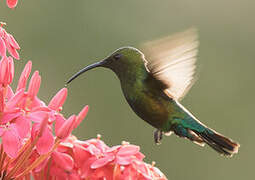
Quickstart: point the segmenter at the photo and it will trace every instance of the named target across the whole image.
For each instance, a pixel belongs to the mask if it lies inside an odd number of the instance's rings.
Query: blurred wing
[[[193,76],[195,72],[195,65],[198,45],[197,34],[195,29],[191,29],[184,32],[174,34],[173,36],[164,37],[164,38],[146,43],[142,45],[142,49],[145,55],[145,66],[150,73],[157,79],[161,81],[167,88],[163,90],[166,94],[172,98],[180,100],[187,92],[193,84],[194,79]]]

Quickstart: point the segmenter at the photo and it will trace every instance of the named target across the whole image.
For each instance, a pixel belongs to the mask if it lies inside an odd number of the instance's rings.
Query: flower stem
[[[3,149],[3,144],[1,144],[0,151],[0,171],[1,173],[4,161],[4,157],[2,156],[4,156],[3,152],[4,154]]]
[[[19,169],[27,160],[32,152],[33,149],[39,139],[39,136],[37,136],[35,140],[32,143],[29,148],[26,149],[21,155],[18,159],[17,163],[16,163],[14,168],[9,172],[6,178],[6,179],[10,179]]]
[[[42,155],[38,158],[24,171],[15,178],[19,178],[24,176],[36,167],[44,160],[48,157],[49,157],[52,152],[56,149],[61,141],[59,140],[61,139],[56,138],[54,146],[51,151],[47,153]]]

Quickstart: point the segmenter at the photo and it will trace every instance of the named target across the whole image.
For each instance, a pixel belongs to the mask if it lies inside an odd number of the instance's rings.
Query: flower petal
[[[128,165],[132,163],[134,159],[135,158],[133,158],[130,156],[125,157],[117,156],[116,161],[117,164],[122,165]]]
[[[94,170],[90,168],[91,164],[97,159],[94,157],[89,158],[87,161],[85,161],[80,169],[81,173],[81,178],[83,179],[89,177],[90,177]]]
[[[0,36],[0,55],[3,57],[7,56],[6,55],[6,46],[4,41]]]
[[[58,131],[64,123],[66,120],[62,114],[56,114],[55,116],[55,111],[52,111],[53,115],[54,114],[56,122],[55,125],[55,131]]]
[[[8,74],[8,58],[5,56],[1,59],[0,64],[0,83],[2,83],[2,85],[5,81],[6,77]]]
[[[7,94],[6,95],[7,101],[13,97],[14,95],[12,88],[8,85],[7,88]]]
[[[18,116],[20,117],[15,120],[16,127],[20,137],[23,139],[29,136],[30,136],[31,132],[31,121],[23,116]]]
[[[18,2],[18,0],[7,0],[6,2],[8,7],[11,8],[15,8]]]
[[[20,116],[21,116],[22,113],[19,111],[18,112],[14,111],[15,112],[5,113],[4,113],[1,119],[1,124],[6,124],[6,123],[11,121]]]
[[[91,157],[91,154],[82,146],[78,144],[75,144],[73,149],[74,157],[75,162],[78,167],[81,167],[86,160],[90,158],[88,157]]]
[[[20,49],[20,47],[16,40],[15,39],[11,34],[8,34],[7,37],[10,44],[10,45],[16,49]]]
[[[86,116],[88,112],[89,108],[89,106],[85,106],[82,110],[78,115],[75,123],[75,128],[77,128],[82,121]]]
[[[11,109],[17,106],[19,103],[24,97],[24,89],[21,89],[17,92],[16,92],[14,96],[8,101],[6,105],[8,109]]]
[[[20,58],[18,53],[16,49],[9,44],[10,43],[5,40],[6,47],[11,56],[18,60],[20,59],[18,58]]]
[[[71,133],[74,128],[75,123],[76,119],[76,117],[77,116],[73,115],[66,120],[60,125],[55,126],[59,128],[55,128],[56,136],[60,138],[60,139],[64,139],[68,137]],[[56,124],[59,124],[59,121],[56,120]]]
[[[37,94],[39,90],[41,82],[41,76],[39,75],[39,71],[35,71],[34,74],[33,74],[29,84],[28,91],[28,96],[33,99]]]
[[[62,180],[66,179],[66,180],[70,179],[68,177],[68,175],[64,170],[57,166],[51,166],[50,171],[50,175],[54,177],[57,177],[56,180]]]
[[[107,155],[104,157],[98,159],[94,162],[92,163],[90,167],[93,169],[95,169],[100,168],[104,166],[108,163],[114,160],[115,158],[116,157],[112,154],[108,154],[110,155]]]
[[[139,146],[131,145],[123,145],[120,149],[118,153],[116,154],[119,156],[130,156],[134,155],[139,152],[140,148]]]
[[[64,88],[60,90],[51,100],[48,106],[50,108],[53,110],[59,111],[59,110],[63,105],[66,99],[67,95],[67,88]]]
[[[40,154],[45,154],[49,152],[52,148],[54,144],[54,137],[50,129],[48,128],[50,127],[46,127],[42,135],[39,139],[36,145],[37,152]]]
[[[35,96],[32,102],[31,107],[32,108],[31,111],[35,111],[33,109],[41,106],[45,106],[45,103],[36,96]]]
[[[32,112],[26,117],[31,121],[32,121],[36,123],[41,123],[44,119],[45,118],[48,116],[48,112],[42,111],[35,111],[37,112]]]
[[[37,173],[42,170],[44,169],[47,164],[50,157],[47,158],[37,166],[35,167],[37,168],[33,169],[33,172]],[[29,159],[31,164],[33,162],[37,159],[38,157],[39,159],[40,154],[37,154],[39,153],[35,150],[34,149]]]
[[[2,141],[4,150],[9,157],[13,158],[17,157],[19,149],[21,146],[21,142],[19,137],[17,131],[14,126],[10,126],[8,130],[5,131],[2,137]]]
[[[72,157],[69,155],[68,154],[55,151],[52,153],[52,157],[55,162],[57,165],[58,166],[64,170],[69,171],[71,171],[72,170],[74,166],[74,162]]]
[[[26,88],[26,84],[28,79],[31,72],[32,66],[32,62],[30,61],[28,61],[23,70],[19,79],[19,80],[16,92],[20,90],[21,89]]]

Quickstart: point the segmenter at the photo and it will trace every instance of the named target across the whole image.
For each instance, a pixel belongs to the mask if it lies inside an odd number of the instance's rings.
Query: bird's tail
[[[203,139],[203,141],[215,150],[221,154],[228,156],[232,156],[234,154],[238,152],[238,148],[241,146],[239,144],[224,136],[208,128],[204,131],[202,132],[198,132],[194,131],[197,135]]]
[[[194,142],[200,145],[204,145],[204,143],[208,144],[208,145],[219,153],[226,156],[231,156],[236,153],[238,152],[238,147],[239,149],[240,145],[229,138],[226,137],[207,127],[195,119],[192,124],[187,125],[180,123],[182,124],[177,124],[173,126],[174,133],[178,135],[178,136],[185,137]]]

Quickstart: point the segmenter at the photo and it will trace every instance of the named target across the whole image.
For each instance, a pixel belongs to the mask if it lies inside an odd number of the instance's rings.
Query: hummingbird
[[[161,142],[163,135],[169,135],[173,133],[180,137],[185,138],[201,146],[208,145],[222,155],[231,156],[238,152],[239,144],[203,124],[179,102],[186,94],[194,83],[195,68],[196,58],[198,50],[198,42],[197,31],[194,29],[190,29],[183,32],[176,33],[176,34],[152,41],[147,42],[142,44],[140,51],[136,48],[127,46],[118,49],[102,60],[93,64],[87,66],[75,74],[65,83],[68,84],[84,72],[99,67],[107,68],[113,71],[117,76],[120,81],[121,87],[126,100],[134,112],[142,119],[155,128],[154,135],[154,141],[158,144]]]

